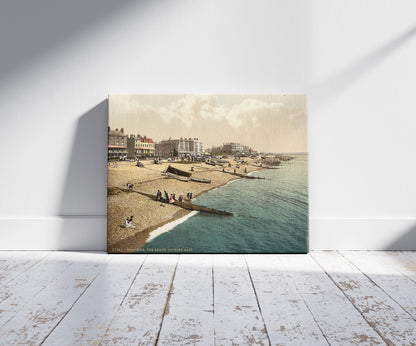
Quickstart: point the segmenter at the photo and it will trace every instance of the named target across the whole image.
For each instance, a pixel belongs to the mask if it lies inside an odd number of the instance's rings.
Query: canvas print
[[[108,154],[107,241],[108,253],[306,253],[308,248],[308,158],[307,135],[307,101],[305,95],[109,95]]]

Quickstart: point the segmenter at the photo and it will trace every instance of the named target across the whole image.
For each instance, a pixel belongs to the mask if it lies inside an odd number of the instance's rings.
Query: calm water
[[[234,181],[224,186],[209,192],[197,198],[193,202],[197,204],[234,213],[236,216],[229,217],[198,213],[169,231],[158,236],[148,243],[139,252],[158,252],[181,253],[185,252],[200,253],[305,253],[307,249],[308,221],[308,155],[294,155],[295,159],[283,165],[278,169],[264,169],[251,175],[265,177],[267,180],[242,179]]]

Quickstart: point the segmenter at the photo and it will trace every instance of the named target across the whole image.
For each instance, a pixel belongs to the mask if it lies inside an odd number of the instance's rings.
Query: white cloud
[[[168,95],[153,96],[133,95],[118,95],[114,98],[110,96],[110,127],[124,127],[128,133],[137,133],[151,137],[157,141],[171,137],[198,137],[208,146],[221,144],[231,141],[240,142],[251,146],[261,151],[277,151],[281,152],[300,151],[307,151],[306,99],[302,96],[266,96],[250,96],[244,97],[220,95],[186,95],[182,96]]]

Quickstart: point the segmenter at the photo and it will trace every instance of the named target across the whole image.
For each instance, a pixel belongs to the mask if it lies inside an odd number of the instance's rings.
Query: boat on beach
[[[191,178],[190,180],[195,182],[204,183],[211,183],[211,180],[210,179],[198,178]]]
[[[190,177],[191,177],[192,173],[185,171],[179,169],[171,166],[169,165],[166,171],[166,173],[170,173],[181,176]]]
[[[183,160],[179,161],[175,161],[175,163],[182,164],[194,164],[199,162],[195,161],[192,161]]]
[[[172,178],[185,182],[187,182],[191,179],[188,177],[186,177],[175,174],[168,172],[164,173],[169,177]]]

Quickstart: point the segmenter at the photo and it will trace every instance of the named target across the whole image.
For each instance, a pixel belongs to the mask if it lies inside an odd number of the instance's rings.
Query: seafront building
[[[210,152],[215,154],[216,153],[222,153],[223,151],[222,146],[217,146],[219,147],[212,147],[210,150]]]
[[[250,154],[253,150],[248,146],[237,143],[229,142],[231,143],[227,143],[222,146],[222,152],[229,154]]]
[[[140,157],[155,157],[155,144],[152,139],[145,136],[135,135],[130,135],[127,140],[128,154],[128,159],[134,159]]]
[[[118,160],[126,158],[128,154],[127,147],[127,140],[128,138],[126,134],[124,134],[124,129],[122,128],[119,130],[117,127],[115,130],[111,130],[108,126],[108,159],[113,159]]]
[[[248,154],[252,154],[254,151],[251,147],[244,145],[243,146],[243,153]]]
[[[203,143],[197,138],[181,138],[179,139],[173,139],[163,140],[155,145],[155,156],[164,158],[173,157],[179,157],[183,159],[190,157],[194,158],[203,156]]]
[[[243,145],[242,145],[238,143],[227,143],[225,144],[224,144],[222,149],[224,153],[232,154],[236,154],[244,152],[243,151]]]
[[[216,154],[221,154],[240,155],[251,155],[257,152],[250,147],[246,145],[243,145],[238,143],[230,142],[231,143],[226,143],[221,146],[216,147],[212,147],[210,150],[211,153]]]

